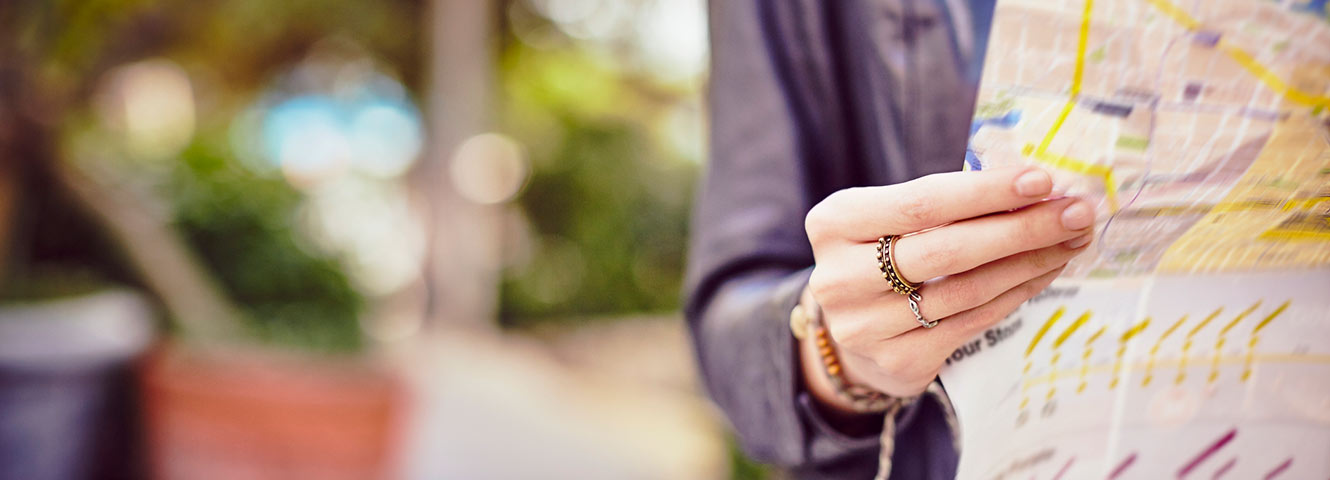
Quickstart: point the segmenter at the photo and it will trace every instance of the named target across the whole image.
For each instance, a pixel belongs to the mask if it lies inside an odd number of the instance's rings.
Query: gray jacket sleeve
[[[816,132],[816,95],[820,66],[778,47],[781,26],[769,23],[764,10],[779,2],[760,0],[718,0],[711,3],[712,81],[709,94],[712,132],[710,164],[694,215],[688,274],[686,316],[709,393],[729,418],[744,449],[756,459],[805,472],[833,472],[867,478],[876,467],[877,435],[852,439],[835,431],[819,418],[800,382],[796,347],[788,325],[788,316],[806,282],[813,259],[802,223],[807,210],[835,187],[819,176],[847,168],[835,158],[818,158],[813,143],[841,141]],[[897,473],[911,472],[920,461],[948,470],[955,459],[945,425],[935,408],[925,405],[907,408],[899,415],[897,457],[914,454],[912,459],[897,463]],[[927,448],[937,439],[946,444],[946,452],[910,452],[916,448]],[[806,16],[794,15],[816,23],[815,11]],[[928,474],[908,478],[936,478]]]

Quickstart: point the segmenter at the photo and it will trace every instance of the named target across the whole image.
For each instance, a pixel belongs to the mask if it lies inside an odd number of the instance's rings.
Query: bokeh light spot
[[[195,130],[195,99],[189,77],[176,63],[164,59],[152,59],[119,66],[107,74],[98,96],[98,109],[104,123],[124,134],[126,148],[130,155],[141,158],[158,159],[172,156],[184,148],[192,138]]]
[[[464,141],[458,148],[450,164],[450,176],[453,186],[466,199],[481,204],[497,204],[511,199],[517,195],[525,183],[529,173],[528,161],[520,144],[505,135],[491,133],[474,136]]]
[[[352,120],[350,127],[350,141],[356,168],[364,173],[379,177],[394,177],[403,173],[420,154],[423,142],[419,115],[407,105],[385,102],[377,102],[359,109]]]

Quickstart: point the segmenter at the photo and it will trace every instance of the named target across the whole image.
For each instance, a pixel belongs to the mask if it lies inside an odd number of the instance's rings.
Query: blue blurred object
[[[0,480],[55,480],[101,478],[135,478],[138,461],[133,431],[137,423],[132,393],[131,361],[147,347],[152,335],[151,311],[143,297],[123,289],[89,295],[0,308]]]
[[[333,176],[348,168],[376,177],[389,178],[402,174],[417,158],[423,145],[423,128],[418,111],[407,101],[366,88],[354,98],[344,99],[323,95],[299,95],[285,100],[268,110],[262,128],[264,150],[268,161],[297,183]]]
[[[969,134],[971,138],[984,126],[994,126],[1000,128],[1011,128],[1020,122],[1022,115],[1022,110],[1012,110],[999,117],[985,118],[976,118],[972,122]],[[966,166],[969,170],[976,171],[982,170],[982,163],[972,148],[967,144],[966,157]]]

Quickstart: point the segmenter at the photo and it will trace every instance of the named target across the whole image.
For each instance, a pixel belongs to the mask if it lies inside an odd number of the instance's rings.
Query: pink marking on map
[[[1219,437],[1188,462],[1187,462],[1183,468],[1178,471],[1177,478],[1183,478],[1207,459],[1228,443],[1236,436],[1237,430],[1233,429]]]
[[[1278,466],[1265,475],[1264,480],[1270,480],[1274,478],[1283,473],[1290,468],[1293,460],[1291,456]]]
[[[1063,476],[1068,470],[1075,461],[1075,456],[1069,459],[1053,478],[1053,480],[1060,480]]]
[[[1217,470],[1215,472],[1212,477],[1212,480],[1217,480],[1225,474],[1235,466],[1236,462],[1236,457],[1231,459],[1222,466]]]
[[[1118,464],[1109,475],[1108,479],[1111,480],[1115,479],[1125,472],[1135,461],[1137,457],[1137,453],[1133,452]]]

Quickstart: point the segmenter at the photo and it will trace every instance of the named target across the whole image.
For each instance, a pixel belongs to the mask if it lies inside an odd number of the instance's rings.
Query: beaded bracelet
[[[888,411],[899,407],[903,400],[861,385],[854,384],[845,379],[841,362],[829,337],[828,330],[822,321],[820,308],[816,304],[806,305],[801,302],[791,310],[791,329],[797,339],[804,340],[811,330],[821,360],[822,370],[838,397],[846,401],[854,411],[861,413],[879,413]]]

